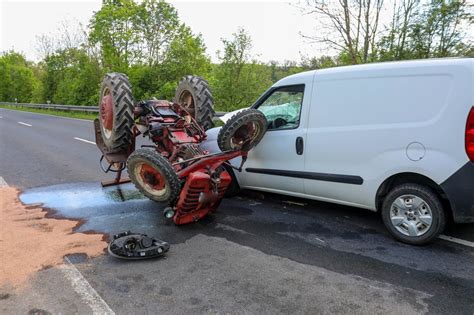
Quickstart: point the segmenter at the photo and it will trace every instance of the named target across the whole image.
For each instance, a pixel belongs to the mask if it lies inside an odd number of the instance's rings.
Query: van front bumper
[[[453,214],[453,218],[456,223],[474,223],[474,163],[468,161],[467,163],[440,185],[446,194],[451,206]]]

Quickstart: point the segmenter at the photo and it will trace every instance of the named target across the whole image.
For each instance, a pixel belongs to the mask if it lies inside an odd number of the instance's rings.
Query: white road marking
[[[84,277],[80,272],[71,262],[66,256],[64,259],[66,264],[60,266],[59,268],[70,282],[74,290],[79,294],[82,299],[92,310],[93,314],[115,314],[115,313],[102,298],[97,292]]]
[[[29,126],[27,127],[32,127],[32,125],[27,123],[22,122],[18,121],[20,122],[16,122],[22,125]]]
[[[96,145],[96,144],[95,142],[83,139],[82,138],[74,137],[74,139],[80,141],[91,144]]]
[[[70,282],[72,287],[79,295],[86,304],[92,309],[92,313],[101,315],[106,314],[115,315],[115,313],[102,298],[97,292],[84,277],[80,272],[71,262],[68,257],[64,257],[65,264],[58,267]],[[5,180],[0,175],[0,187],[4,186],[8,186]]]
[[[474,248],[474,242],[469,241],[457,238],[450,236],[444,235],[440,235],[439,238],[444,240],[452,242],[470,247]]]
[[[4,116],[0,116],[0,119],[4,118],[2,117]]]

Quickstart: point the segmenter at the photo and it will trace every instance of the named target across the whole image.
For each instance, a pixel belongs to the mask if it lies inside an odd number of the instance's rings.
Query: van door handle
[[[303,138],[301,137],[297,137],[296,140],[296,152],[298,155],[302,155],[303,153],[304,147]]]

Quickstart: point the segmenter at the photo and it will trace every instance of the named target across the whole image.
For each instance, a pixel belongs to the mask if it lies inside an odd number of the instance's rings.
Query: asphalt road
[[[474,247],[474,225],[449,225],[446,234],[468,242],[464,245],[440,239],[426,247],[414,247],[394,241],[385,230],[378,214],[354,208],[254,192],[246,192],[236,197],[224,200],[217,213],[195,224],[178,227],[165,221],[160,212],[165,206],[145,199],[129,184],[102,189],[99,180],[111,179],[111,175],[101,173],[98,165],[99,153],[96,146],[86,141],[94,141],[91,122],[0,109],[0,174],[10,185],[22,188],[21,200],[26,203],[40,202],[65,217],[85,219],[79,231],[95,231],[111,234],[127,230],[147,233],[167,241],[172,245],[166,259],[135,262],[118,261],[106,255],[89,260],[79,255],[68,258],[93,290],[98,295],[93,300],[84,298],[84,292],[76,290],[60,268],[52,268],[39,272],[26,291],[16,292],[0,287],[0,313],[26,313],[34,309],[57,313],[86,313],[107,311],[121,314],[138,313],[311,313],[470,314],[474,314]]]

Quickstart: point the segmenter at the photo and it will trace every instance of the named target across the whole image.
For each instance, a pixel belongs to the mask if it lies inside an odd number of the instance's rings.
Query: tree
[[[30,102],[33,95],[33,90],[37,87],[39,83],[33,72],[31,64],[27,62],[24,56],[18,53],[12,51],[2,54],[0,57],[0,100],[14,102],[14,101],[21,102]]]
[[[85,50],[73,48],[58,51],[46,58],[42,64],[43,72],[42,80],[43,84],[42,96],[43,102],[48,101],[60,104],[85,105],[94,105],[98,104],[98,100],[99,86],[102,79],[103,73],[98,60],[89,57]]]
[[[130,66],[143,63],[152,66],[163,63],[171,44],[175,38],[187,35],[182,33],[184,29],[179,20],[176,9],[172,5],[160,0],[145,0],[139,3],[129,0],[105,0],[101,9],[95,13],[90,22],[89,26],[91,30],[89,37],[91,44],[100,46],[104,65],[107,69],[126,72]]]
[[[141,38],[135,27],[139,10],[139,6],[131,0],[104,0],[102,8],[94,14],[90,21],[89,26],[91,30],[89,37],[91,44],[100,46],[102,54],[102,60],[105,68],[114,71],[120,71],[125,72],[134,61],[140,59],[141,53],[138,47]]]
[[[384,1],[382,0],[341,0],[337,1],[313,0],[307,0],[306,5],[302,10],[307,14],[315,14],[321,23],[316,35],[302,35],[305,37],[312,40],[326,44],[330,48],[334,49],[348,56],[351,64],[365,63],[374,59],[376,44],[380,21],[380,14]]]
[[[251,58],[252,40],[246,31],[242,28],[233,34],[232,39],[221,39],[224,46],[224,52],[219,54],[220,65],[216,65],[214,69],[214,81],[212,84],[216,103],[219,108],[227,111],[251,105],[262,92],[271,85],[271,73],[269,67],[262,64]]]
[[[137,14],[137,18],[134,25],[140,35],[140,41],[139,48],[144,54],[143,61],[151,66],[163,62],[172,41],[181,36],[186,36],[187,28],[182,26],[179,20],[176,9],[171,5],[162,0],[158,1],[154,0],[144,0],[138,7]]]
[[[468,5],[467,0],[430,0],[421,5],[419,0],[403,0],[398,4],[396,1],[393,19],[388,35],[384,36],[379,43],[379,58],[382,60],[394,60],[428,58],[437,57],[460,56],[469,54],[473,46],[468,34],[473,22],[472,7]]]

